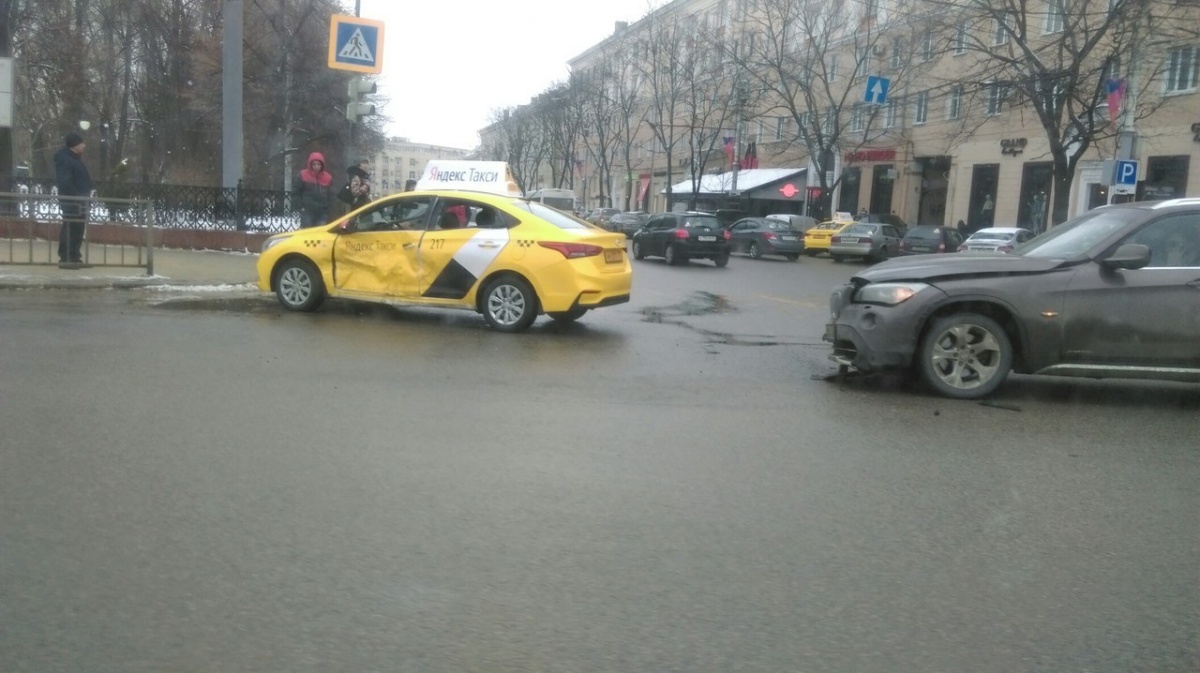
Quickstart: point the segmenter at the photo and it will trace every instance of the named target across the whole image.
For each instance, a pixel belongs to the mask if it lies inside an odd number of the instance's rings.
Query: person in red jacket
[[[328,221],[331,203],[331,188],[333,177],[325,168],[325,157],[319,152],[314,152],[309,155],[307,167],[300,171],[298,180],[294,189],[295,205],[300,212],[301,228],[325,225]]]

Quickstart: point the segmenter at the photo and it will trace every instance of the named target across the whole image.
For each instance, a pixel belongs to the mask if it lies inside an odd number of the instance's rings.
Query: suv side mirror
[[[1126,244],[1120,246],[1108,257],[1099,260],[1102,267],[1109,270],[1124,269],[1139,269],[1149,265],[1151,258],[1151,252],[1148,246],[1141,244]]]

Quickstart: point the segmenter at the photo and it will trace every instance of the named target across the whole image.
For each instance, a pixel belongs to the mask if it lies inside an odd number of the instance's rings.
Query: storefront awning
[[[743,192],[749,191],[770,183],[800,176],[806,172],[807,168],[768,168],[766,169],[747,169],[739,171],[737,177],[737,192]],[[697,194],[729,194],[733,188],[733,171],[719,174],[710,174],[702,176],[700,180],[700,188]],[[671,190],[672,194],[689,194],[694,192],[695,181],[688,179],[672,186]],[[665,188],[662,193],[666,193]]]

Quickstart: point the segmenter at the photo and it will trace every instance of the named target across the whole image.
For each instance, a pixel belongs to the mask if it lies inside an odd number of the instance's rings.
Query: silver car
[[[997,252],[1010,253],[1019,245],[1033,238],[1033,232],[1024,228],[1012,227],[992,227],[978,230],[969,236],[959,248],[958,252]]]
[[[835,262],[841,262],[848,257],[856,257],[871,261],[881,261],[898,254],[903,234],[895,225],[859,222],[845,227],[832,237],[829,249],[830,254]]]

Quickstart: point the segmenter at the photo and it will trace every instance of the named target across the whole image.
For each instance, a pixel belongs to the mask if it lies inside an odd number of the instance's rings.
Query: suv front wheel
[[[923,380],[938,393],[956,399],[977,399],[994,392],[1009,374],[1013,356],[1011,342],[1003,328],[993,318],[971,313],[960,313],[937,319],[926,333],[919,352],[917,366]]]

